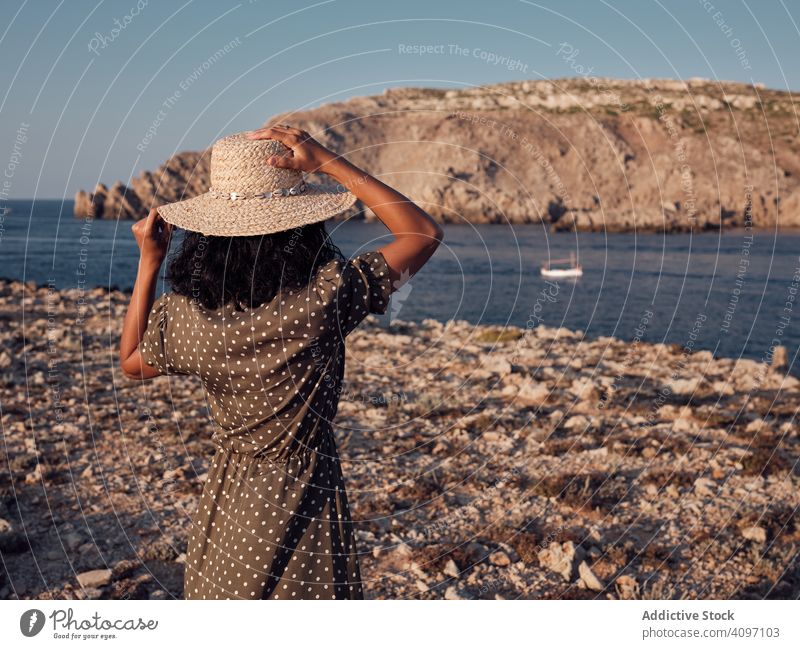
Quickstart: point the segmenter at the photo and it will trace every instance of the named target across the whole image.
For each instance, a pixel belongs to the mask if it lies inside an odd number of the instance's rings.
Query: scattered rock
[[[501,551],[495,551],[489,556],[489,560],[493,565],[501,567],[505,567],[510,565],[511,561],[509,557],[505,552]]]
[[[551,392],[546,385],[527,380],[517,387],[509,386],[515,403],[521,406],[541,406],[545,405],[550,397]]]
[[[511,363],[502,357],[489,354],[481,355],[481,366],[489,372],[503,376],[511,373],[512,369]]]
[[[138,553],[144,561],[150,561],[155,560],[166,561],[174,561],[179,555],[175,539],[169,536],[165,536],[157,539],[140,549]]]
[[[694,395],[698,389],[702,380],[702,377],[690,377],[692,378],[678,379],[671,381],[670,386],[671,392],[677,395],[688,396]]]
[[[568,430],[579,431],[583,431],[587,429],[590,425],[590,420],[586,417],[582,415],[576,415],[571,417],[564,422],[563,427]]]
[[[445,565],[443,572],[446,576],[449,576],[455,578],[460,578],[460,572],[455,562],[450,558]]]
[[[62,542],[66,545],[69,550],[76,550],[79,546],[83,544],[84,540],[83,536],[78,533],[74,532],[69,532],[62,535],[61,538]]]
[[[37,465],[34,470],[26,474],[24,482],[28,485],[33,485],[38,484],[42,482],[42,473],[41,466]]]
[[[589,589],[598,592],[602,591],[604,587],[600,580],[594,574],[591,569],[585,561],[581,561],[578,567],[578,573],[584,584]]]
[[[620,599],[626,600],[639,599],[640,588],[638,583],[633,577],[626,575],[622,575],[615,580],[615,589],[617,594]]]
[[[789,357],[787,348],[781,345],[780,346],[776,346],[773,352],[771,363],[771,367],[773,371],[784,372],[789,366]]]
[[[702,584],[704,597],[795,596],[781,557],[789,557],[796,540],[790,515],[800,504],[800,474],[791,463],[800,453],[800,440],[792,427],[792,415],[800,405],[800,383],[762,363],[683,353],[679,347],[641,343],[632,356],[630,344],[611,338],[591,339],[543,326],[524,336],[514,327],[489,355],[512,366],[497,386],[470,376],[488,346],[468,341],[485,336],[481,327],[457,320],[439,328],[395,320],[388,327],[369,320],[349,337],[348,395],[402,394],[393,407],[370,407],[344,398],[336,420],[348,431],[341,448],[357,532],[369,597],[393,599],[459,597],[551,598],[564,592],[564,580],[610,598],[696,597],[691,584]],[[16,373],[0,368],[0,395],[7,462],[0,470],[0,547],[6,570],[0,580],[0,597],[54,599],[101,598],[180,598],[190,516],[199,501],[213,446],[202,385],[190,376],[159,377],[143,402],[140,384],[121,378],[107,347],[118,331],[130,296],[117,290],[62,291],[55,326],[77,345],[60,347],[62,421],[38,426],[35,441],[29,433],[27,405],[16,406],[22,386],[39,413],[54,413],[51,385],[13,382]],[[22,284],[0,280],[0,351],[47,377],[48,288],[26,287],[26,332],[19,318]],[[678,367],[682,377],[703,376],[702,397],[688,405],[681,398],[660,401],[660,392]],[[79,572],[104,561],[114,569],[98,586],[79,587],[69,562],[76,562]],[[583,399],[594,381],[609,396],[602,409]],[[26,531],[33,547],[9,553],[9,541]],[[95,422],[97,430],[123,430],[130,444],[119,444],[119,436],[86,434]],[[87,389],[92,398],[92,419],[75,405],[84,402]],[[750,543],[752,552],[729,553],[737,543]],[[159,583],[146,582],[145,556]],[[755,529],[729,527],[733,515]],[[31,485],[24,481],[39,465],[44,470]],[[162,482],[174,470],[174,487],[165,491]],[[131,535],[135,535],[138,557],[130,558]],[[770,561],[755,551],[770,543]],[[730,385],[726,393],[709,391],[721,382]],[[75,321],[78,302],[85,311],[81,325]],[[32,548],[42,573],[31,571]],[[182,405],[177,420],[171,414],[178,400]],[[693,534],[708,541],[685,544]],[[613,579],[621,569],[632,575]]]
[[[759,544],[765,543],[767,539],[767,534],[765,528],[758,526],[751,526],[749,527],[745,527],[741,529],[741,533],[744,538]]]
[[[118,562],[113,566],[111,579],[116,580],[125,578],[131,575],[137,568],[141,567],[141,562],[131,559],[126,559]]]
[[[573,563],[576,554],[574,545],[572,541],[567,541],[563,543],[554,542],[550,543],[548,547],[538,552],[537,556],[541,565],[546,568],[561,575],[566,580],[570,580],[573,572]]]
[[[79,554],[85,555],[91,553],[97,549],[95,543],[90,541],[80,545],[77,550]]]
[[[77,575],[77,581],[84,589],[101,587],[110,583],[112,572],[110,569],[99,569],[81,573]]]
[[[461,591],[454,586],[452,585],[447,587],[444,595],[444,599],[449,600],[461,600],[466,598],[461,594]]]
[[[706,497],[711,497],[717,495],[717,483],[709,478],[699,478],[694,481],[694,490],[699,496]]]
[[[744,430],[748,433],[759,433],[766,423],[761,417],[755,417],[752,421],[748,423]]]

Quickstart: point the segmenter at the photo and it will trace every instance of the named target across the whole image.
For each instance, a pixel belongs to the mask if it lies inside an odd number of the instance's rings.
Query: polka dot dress
[[[370,313],[385,313],[391,291],[389,271],[382,253],[373,250],[348,261],[335,260],[321,267],[307,287],[282,292],[269,303],[242,312],[229,305],[212,312],[186,297],[168,293],[156,299],[139,350],[144,361],[164,374],[193,374],[202,378],[215,428],[212,438],[216,448],[189,536],[183,594],[188,599],[363,599],[355,538],[331,423],[337,411],[344,369],[344,338]]]

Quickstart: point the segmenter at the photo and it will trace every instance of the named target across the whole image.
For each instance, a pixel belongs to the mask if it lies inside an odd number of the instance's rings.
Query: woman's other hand
[[[140,253],[140,262],[131,298],[124,321],[119,347],[120,366],[125,376],[137,380],[147,380],[159,375],[159,370],[143,362],[138,347],[147,328],[150,311],[154,302],[157,279],[160,267],[168,251],[173,226],[163,220],[155,208],[150,210],[147,217],[135,223],[132,228]]]
[[[140,251],[141,262],[152,267],[160,267],[168,252],[173,226],[165,221],[158,213],[157,208],[152,208],[146,218],[137,222],[131,227]]]
[[[336,154],[319,143],[306,131],[285,125],[281,125],[251,131],[247,136],[251,139],[273,139],[284,145],[288,150],[285,154],[269,156],[267,163],[275,167],[293,169],[308,173],[319,172],[329,173],[330,168],[334,165],[339,158]]]

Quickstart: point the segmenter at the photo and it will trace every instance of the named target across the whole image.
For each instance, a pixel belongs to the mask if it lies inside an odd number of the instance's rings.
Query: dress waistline
[[[273,466],[286,467],[293,465],[304,465],[319,454],[329,454],[330,447],[327,435],[313,447],[307,446],[283,455],[276,455],[262,449],[253,452],[238,450],[224,445],[218,441],[214,441],[215,448],[240,460],[246,460],[253,463]]]

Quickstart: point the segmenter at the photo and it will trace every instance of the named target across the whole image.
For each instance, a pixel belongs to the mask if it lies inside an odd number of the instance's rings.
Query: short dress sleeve
[[[170,361],[170,355],[167,345],[169,325],[169,311],[170,301],[169,294],[163,294],[153,302],[146,329],[138,347],[140,356],[145,363],[155,368],[162,374],[178,374],[183,372],[177,370]]]
[[[334,327],[342,337],[348,336],[368,314],[382,314],[386,312],[392,290],[392,286],[389,268],[382,253],[378,251],[369,251],[344,262],[337,262],[326,266],[321,274],[321,287],[329,292],[330,303],[333,307]]]

